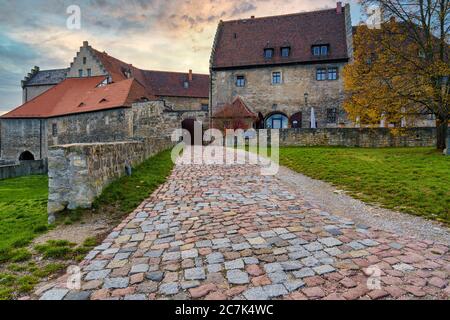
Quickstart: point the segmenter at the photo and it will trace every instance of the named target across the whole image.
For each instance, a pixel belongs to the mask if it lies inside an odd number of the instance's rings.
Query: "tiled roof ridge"
[[[320,9],[312,11],[304,11],[293,13],[274,15],[270,16],[256,17],[245,18],[230,20],[222,20],[221,23],[231,23],[247,21],[252,21],[268,19],[284,18],[285,17],[295,16],[302,15],[319,13],[328,11],[332,11],[336,12],[336,8],[323,8],[325,9]],[[345,8],[343,6],[342,8],[342,12],[344,12]]]

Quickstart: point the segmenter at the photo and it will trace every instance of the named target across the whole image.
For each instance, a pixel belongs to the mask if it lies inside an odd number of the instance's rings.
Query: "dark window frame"
[[[83,69],[79,69],[78,72],[80,78],[84,77],[83,76]]]
[[[238,75],[237,74],[235,83],[236,87],[245,87],[246,85],[246,77],[243,75]]]
[[[327,68],[317,68],[316,71],[316,81],[323,81],[327,80]]]
[[[311,49],[312,56],[321,57],[329,56],[330,52],[330,45],[328,44],[322,44],[320,45],[313,45]],[[324,54],[323,50],[327,51]]]
[[[274,48],[265,48],[264,51],[264,58],[266,59],[270,59],[274,58],[275,52]],[[270,52],[271,53],[269,57],[268,52]]]
[[[87,76],[90,77],[92,76],[92,69],[88,68],[87,71]]]
[[[327,124],[336,124],[338,120],[337,112],[337,108],[327,108],[326,113],[327,111],[326,118]]]
[[[85,57],[83,57],[83,65],[86,65],[87,63],[87,58]]]
[[[272,85],[278,85],[282,84],[283,80],[282,76],[282,72],[280,71],[275,71],[271,73],[273,74],[272,75],[271,80]],[[276,79],[277,79],[277,81],[273,81]]]
[[[327,70],[327,79],[333,81],[338,80],[339,76],[339,68],[337,67],[329,67]]]
[[[58,135],[58,128],[57,123],[52,123],[52,136],[55,137]]]
[[[283,47],[281,47],[280,51],[281,57],[286,58],[290,57],[291,53],[291,47],[287,46]],[[283,54],[287,51],[287,55]]]

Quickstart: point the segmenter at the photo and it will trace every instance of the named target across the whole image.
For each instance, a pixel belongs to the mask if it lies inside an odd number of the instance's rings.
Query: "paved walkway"
[[[449,276],[450,272],[449,246],[396,235],[364,225],[355,225],[352,221],[330,214],[307,202],[277,178],[260,176],[260,167],[253,165],[216,166],[178,165],[167,182],[111,233],[104,243],[88,255],[82,265],[83,276],[82,291],[69,291],[63,287],[64,277],[60,285],[44,293],[41,299],[301,299],[417,299],[450,298]]]

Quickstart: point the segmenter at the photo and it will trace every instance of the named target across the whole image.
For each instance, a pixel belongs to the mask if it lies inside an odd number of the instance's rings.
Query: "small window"
[[[336,67],[331,67],[333,68],[328,68],[328,80],[337,80],[338,78],[338,68]]]
[[[312,52],[314,56],[327,56],[329,53],[329,46],[327,45],[316,45],[312,47]]]
[[[209,105],[207,104],[202,104],[201,106],[201,110],[204,111],[208,111],[209,109]]]
[[[79,76],[80,78],[83,77],[83,70],[81,69],[77,72],[79,72]]]
[[[327,109],[327,123],[330,124],[335,124],[337,121],[337,109],[335,108],[331,108]]]
[[[281,72],[273,72],[272,75],[272,84],[281,84],[282,80]]]
[[[290,52],[291,48],[289,47],[282,47],[281,50],[281,56],[285,58],[290,56]]]
[[[187,89],[189,88],[189,82],[188,81],[184,81],[184,88]]]
[[[92,70],[91,69],[87,69],[87,76],[90,77],[91,77],[92,73]]]
[[[272,48],[267,48],[269,49],[264,49],[264,56],[266,59],[270,59],[273,58],[274,54],[274,49]]]
[[[236,79],[236,86],[239,87],[245,87],[245,76],[244,76],[240,75],[242,76],[237,76]]]
[[[57,124],[55,123],[53,123],[52,126],[52,136],[55,137],[57,136],[58,132]]]
[[[87,62],[87,58],[85,57],[83,57],[83,64],[85,65]]]
[[[316,80],[318,81],[322,81],[326,80],[326,76],[327,70],[324,68],[318,68],[316,71]]]

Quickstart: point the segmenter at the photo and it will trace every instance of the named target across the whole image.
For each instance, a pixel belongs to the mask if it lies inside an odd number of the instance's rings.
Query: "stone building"
[[[36,65],[31,71],[24,79],[21,84],[22,85],[23,93],[22,103],[25,103],[29,101],[58,84],[66,78],[69,69],[64,69],[42,70]]]
[[[256,128],[286,128],[335,127],[354,126],[347,118],[342,106],[343,98],[342,69],[352,59],[353,49],[352,28],[349,5],[343,6],[339,1],[335,9],[331,9],[278,16],[259,18],[252,17],[248,19],[220,22],[215,37],[210,63],[211,90],[210,101],[210,114],[212,118],[238,97],[257,119],[252,125]]]
[[[49,146],[77,143],[108,142],[170,135],[175,128],[185,127],[189,130],[193,121],[207,122],[208,112],[209,76],[200,74],[153,71],[148,71],[139,69],[94,49],[84,42],[69,68],[59,72],[49,70],[44,72],[35,67],[23,83],[25,104],[0,117],[0,159],[9,160],[35,160],[47,158]]]

